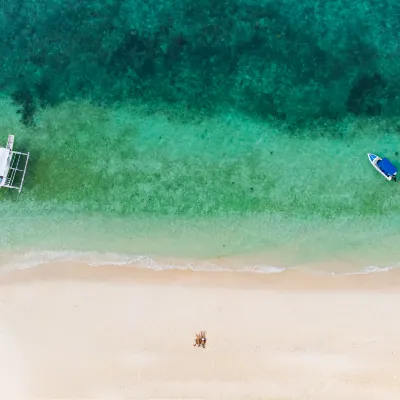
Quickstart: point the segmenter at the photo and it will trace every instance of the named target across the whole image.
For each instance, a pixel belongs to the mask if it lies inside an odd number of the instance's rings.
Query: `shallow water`
[[[0,123],[3,132],[14,132],[16,136],[15,148],[32,152],[24,190],[20,195],[2,190],[0,207],[2,232],[0,240],[2,249],[22,252],[30,250],[51,251],[93,251],[102,253],[207,258],[262,254],[266,264],[296,265],[358,257],[366,265],[392,265],[400,260],[396,244],[399,238],[399,185],[384,180],[369,164],[366,153],[372,151],[390,157],[395,163],[398,157],[395,152],[397,137],[393,129],[397,121],[393,119],[351,119],[329,126],[318,126],[294,132],[282,125],[251,120],[234,113],[199,119],[168,114],[165,110],[153,114],[140,107],[103,108],[75,102],[44,111],[38,117],[37,125],[28,129],[18,125],[14,107],[4,98]],[[338,136],[341,132],[348,132],[346,138]]]
[[[46,2],[22,0],[4,2],[0,10],[0,94],[0,140],[5,144],[9,133],[16,134],[15,149],[32,153],[22,195],[4,190],[0,192],[0,251],[36,256],[51,254],[115,254],[116,260],[139,256],[214,259],[256,256],[261,265],[284,267],[341,263],[349,259],[361,266],[396,266],[400,259],[397,247],[400,220],[399,184],[386,182],[368,163],[366,152],[375,152],[400,165],[398,142],[400,127],[398,78],[400,71],[398,16],[400,12],[399,2],[349,1],[304,2],[232,1],[228,4],[212,0],[172,2],[138,1]]]

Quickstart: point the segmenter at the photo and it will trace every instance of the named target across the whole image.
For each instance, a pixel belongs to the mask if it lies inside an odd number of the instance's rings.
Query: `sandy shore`
[[[157,272],[124,267],[89,267],[82,265],[56,264],[0,275],[0,399],[48,399],[272,399],[400,399],[400,321],[397,315],[397,306],[400,300],[400,273],[394,272],[347,276],[309,276],[298,272],[266,275],[243,273],[211,273],[171,271]],[[199,330],[207,330],[208,344],[206,349],[192,347],[194,335]]]

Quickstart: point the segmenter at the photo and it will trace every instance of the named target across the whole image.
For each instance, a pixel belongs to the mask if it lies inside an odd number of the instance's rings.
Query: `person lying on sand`
[[[207,338],[206,340],[206,333],[205,331],[201,331],[200,333],[201,343],[202,347],[205,348],[206,342]]]
[[[192,345],[195,346],[200,347],[201,343],[201,332],[200,334],[196,334],[195,343]]]
[[[206,342],[206,333],[205,331],[201,331],[200,334],[196,334],[195,343],[192,345],[195,346],[200,347],[201,345],[204,349],[205,348]]]

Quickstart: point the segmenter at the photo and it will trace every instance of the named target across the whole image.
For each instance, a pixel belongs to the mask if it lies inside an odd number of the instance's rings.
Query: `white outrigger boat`
[[[396,181],[397,169],[388,159],[384,158],[383,159],[376,155],[371,153],[368,153],[368,158],[373,167],[382,175],[389,181],[394,180],[392,181]]]
[[[21,192],[24,181],[26,171],[29,158],[29,152],[25,153],[13,151],[14,139],[14,135],[9,135],[7,145],[6,147],[0,147],[0,188],[4,187],[5,188],[15,189]]]

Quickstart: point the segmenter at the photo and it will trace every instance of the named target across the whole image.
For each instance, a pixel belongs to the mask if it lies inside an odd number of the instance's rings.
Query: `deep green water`
[[[24,190],[20,195],[4,190],[0,192],[0,244],[2,251],[34,251],[94,252],[130,255],[139,254],[204,258],[259,254],[264,264],[294,265],[358,258],[362,265],[397,265],[400,255],[397,246],[400,230],[400,184],[386,182],[367,162],[367,151],[388,157],[400,168],[399,61],[398,30],[399,5],[388,1],[266,2],[236,1],[228,4],[209,0],[162,3],[150,1],[92,2],[71,1],[38,3],[31,0],[4,1],[0,7],[0,88],[1,92],[0,139],[5,145],[9,132],[16,135],[15,149],[30,151],[31,157]]]

